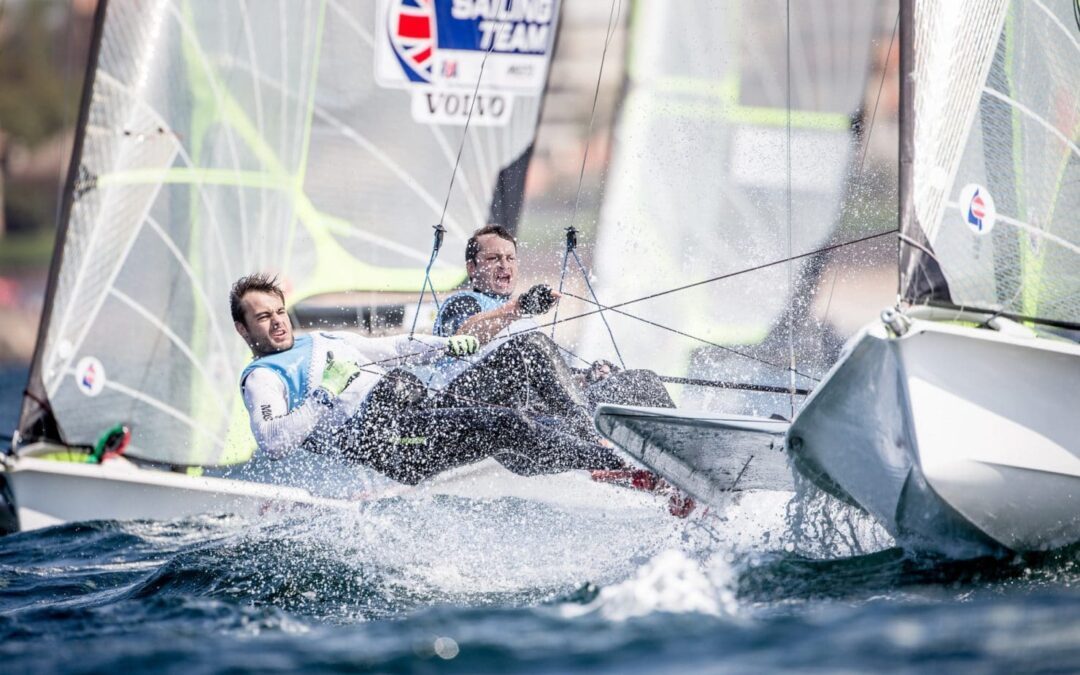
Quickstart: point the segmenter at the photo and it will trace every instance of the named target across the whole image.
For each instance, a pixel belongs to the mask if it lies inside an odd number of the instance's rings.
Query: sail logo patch
[[[993,199],[989,191],[983,186],[973,183],[965,186],[960,193],[959,205],[965,222],[974,233],[981,235],[989,233],[995,224],[997,215]]]
[[[436,22],[433,8],[434,0],[401,0],[392,4],[389,12],[387,29],[390,43],[405,75],[412,82],[431,82],[433,57],[436,44]]]
[[[106,381],[105,369],[102,364],[96,357],[86,356],[79,361],[74,372],[74,379],[80,392],[87,396],[94,397],[101,393]]]
[[[499,126],[509,123],[515,96],[540,96],[545,85],[559,12],[559,0],[380,0],[377,6],[375,45],[375,80],[380,87],[412,90],[412,118],[419,123],[459,125]]]

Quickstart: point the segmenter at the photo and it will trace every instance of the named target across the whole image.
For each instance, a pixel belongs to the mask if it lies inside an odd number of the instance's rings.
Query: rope
[[[578,265],[586,284],[587,289],[592,297],[593,304],[601,308],[600,315],[602,321],[606,329],[614,349],[622,367],[625,369],[626,365],[619,349],[611,328],[607,319],[603,311],[603,306],[599,301],[597,296],[590,282],[585,268],[575,250],[570,252],[572,252],[574,258]]]
[[[896,38],[901,14],[898,10],[885,61],[882,68],[882,74],[875,100],[870,123],[867,130],[866,140],[863,146],[859,164],[858,177],[860,180],[864,172],[865,159],[867,155],[876,121],[876,117],[891,55]],[[828,318],[839,272],[839,267],[834,273],[828,297],[825,311],[820,323],[825,324]]]
[[[597,295],[590,282],[588,273],[576,251],[577,243],[577,230],[572,225],[566,229],[566,248],[560,278],[559,291],[561,295],[564,291],[564,284],[569,258],[572,254],[576,262],[595,305],[602,308]],[[621,365],[625,369],[626,365],[606,317],[601,309],[600,315]],[[551,337],[553,341],[558,320],[559,305],[556,305],[552,326]]]
[[[495,40],[493,39],[491,45],[485,54],[482,60],[465,124],[461,141],[451,176],[442,212],[439,221],[440,228],[444,223],[450,197],[452,193],[452,189],[460,161],[462,155],[478,93],[478,91],[488,56],[490,55],[494,48]]]
[[[434,226],[435,232],[431,255],[425,271],[424,280],[417,304],[409,334],[410,340],[414,337],[415,331],[423,300],[426,290],[430,287],[436,306],[436,313],[441,309],[434,286],[430,279],[430,271],[442,245],[445,229],[441,223]]]
[[[494,49],[495,41],[492,39],[492,44],[485,53],[481,63],[463,131],[462,137],[455,160],[442,210],[438,224],[434,226],[435,231],[432,253],[426,268],[424,280],[417,303],[417,307],[409,334],[410,339],[414,336],[415,330],[425,293],[430,286],[437,312],[440,308],[438,300],[434,287],[430,279],[430,271],[441,247],[445,230],[444,223],[453,187],[467,137],[484,70],[488,57]]]
[[[742,275],[831,251],[836,250],[882,237],[897,234],[899,229],[894,228],[889,230],[847,241],[823,247],[810,251],[737,271],[716,276],[681,286],[669,289],[604,307],[604,310],[612,310],[716,282],[736,277]],[[559,323],[575,320],[596,314],[603,311],[598,309],[558,320]],[[542,327],[552,325],[552,323],[542,324]]]
[[[570,222],[573,227],[579,208],[582,183],[591,139],[591,131],[593,126],[604,65],[607,53],[618,19],[621,14],[621,8],[622,0],[618,0],[618,9],[616,13],[616,0],[612,0],[609,12],[609,18],[601,60],[594,92],[594,97],[586,134],[586,142],[576,192],[574,207]]]
[[[570,251],[576,246],[576,230],[572,225],[566,228],[566,246],[560,274],[560,280],[558,290],[560,294],[563,292]],[[553,323],[550,337],[554,341],[556,327],[557,323]],[[559,310],[558,302],[555,307],[554,316],[554,320],[557,322]]]
[[[681,331],[677,329],[618,309],[614,306],[605,307],[588,299],[566,292],[567,296],[592,304],[596,304],[600,309],[596,311],[610,310],[627,317],[641,322],[708,345],[747,359],[784,371],[789,370],[786,366],[772,362],[715,342]],[[820,378],[795,370],[794,374],[819,382]]]
[[[562,323],[590,316],[605,310],[613,310],[647,300],[759,270],[786,263],[789,259],[785,258],[735,272],[719,275],[715,277],[608,306],[551,322],[540,327]],[[897,233],[897,228],[825,247],[791,257],[791,260],[799,259]],[[412,353],[369,362],[365,364],[357,364],[362,371],[380,375],[385,373],[364,370],[364,368],[426,355],[444,349],[441,345]],[[699,341],[704,340],[669,327],[623,312],[619,312],[630,317]],[[734,353],[756,360],[755,357],[731,349]],[[818,378],[802,373],[796,373],[812,380],[819,381]],[[568,293],[572,297],[587,302],[592,301]],[[511,337],[528,331],[510,332]],[[724,349],[731,350],[721,345],[712,345]],[[778,367],[766,361],[761,362]]]
[[[607,306],[603,309],[616,309],[648,300],[686,291],[692,288],[730,279],[740,275],[763,270],[790,262],[832,251],[894,234],[899,230],[894,228],[848,241],[812,249],[813,251],[766,262],[734,272],[719,274],[710,278],[632,299]],[[599,309],[578,314],[559,320],[560,324],[597,313]]]

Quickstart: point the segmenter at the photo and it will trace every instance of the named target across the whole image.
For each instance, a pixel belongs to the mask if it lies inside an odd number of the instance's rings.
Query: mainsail
[[[317,294],[353,290],[419,292],[430,253],[433,224],[444,224],[448,243],[461,246],[472,230],[492,219],[515,226],[558,17],[557,1],[500,4],[435,0],[381,0],[377,3],[330,0],[249,1],[235,0],[103,0],[98,12],[95,47],[46,309],[19,428],[24,440],[45,437],[72,444],[91,444],[110,426],[123,422],[133,427],[132,457],[174,465],[216,465],[245,460],[249,451],[225,441],[241,409],[235,379],[249,354],[233,332],[227,300],[229,285],[241,275],[260,270],[280,274],[291,303]],[[457,260],[436,262],[431,274],[435,288],[448,289],[465,277]]]
[[[853,128],[867,80],[874,23],[879,16],[873,2],[834,0],[815,4],[729,0],[710,2],[643,0],[634,4],[627,87],[615,133],[615,154],[609,172],[596,245],[599,300],[607,306],[630,302],[663,290],[735,272],[812,251],[827,241],[837,222],[856,143]],[[805,315],[816,283],[805,259],[789,267],[782,265],[624,306],[620,310],[652,322],[652,326],[613,312],[606,313],[628,367],[652,367],[663,374],[787,383],[788,348],[757,349],[756,360],[733,357],[709,344],[746,351],[785,329],[793,305]],[[610,348],[604,328],[597,323],[589,327],[583,351],[596,358]],[[797,330],[820,332],[817,326],[805,325]],[[676,328],[681,336],[654,325]]]
[[[1056,325],[1080,329],[1080,20],[1074,0],[989,0],[957,4],[946,0],[920,0],[906,4],[903,24],[909,56],[903,86],[907,87],[902,132],[902,291],[907,301],[990,311]]]

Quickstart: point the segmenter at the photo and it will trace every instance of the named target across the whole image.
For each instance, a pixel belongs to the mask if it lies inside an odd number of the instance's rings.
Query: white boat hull
[[[393,483],[350,499],[333,499],[314,495],[306,489],[230,479],[203,477],[143,468],[121,458],[98,465],[48,460],[28,455],[48,447],[28,446],[26,455],[6,459],[2,474],[12,491],[20,530],[24,531],[66,523],[93,520],[173,520],[205,515],[230,515],[256,519],[270,514],[324,510],[356,510],[363,501],[395,497],[418,498],[433,495],[447,495],[480,499],[512,497],[568,508],[599,508],[621,509],[662,504],[654,495],[590,481],[589,473],[581,471],[526,477],[513,474],[491,459],[443,473],[414,487]]]
[[[171,520],[206,514],[233,514],[247,517],[294,509],[341,508],[349,505],[347,501],[316,497],[306,490],[250,482],[193,476],[163,471],[142,469],[124,460],[111,460],[99,465],[47,460],[33,457],[21,457],[11,460],[4,473],[14,496],[20,529],[25,531],[64,523],[91,520],[125,520],[138,519]]]
[[[719,504],[729,492],[755,490],[790,491],[794,489],[790,469],[783,449],[783,435],[788,426],[786,421],[703,412],[604,404],[595,411],[595,422],[600,432],[636,460],[652,469],[676,486],[705,503]]]
[[[1080,345],[1035,337],[1013,323],[1007,332],[915,319],[902,337],[894,336],[879,322],[860,331],[793,421],[785,441],[798,469],[824,489],[872,513],[901,543],[955,555],[1000,547],[1018,551],[1053,549],[1080,541]]]

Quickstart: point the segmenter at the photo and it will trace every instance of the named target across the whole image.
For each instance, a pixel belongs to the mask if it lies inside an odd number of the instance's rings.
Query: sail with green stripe
[[[1073,0],[989,0],[963,4],[932,0],[910,1],[905,27],[910,36],[911,56],[905,82],[911,94],[906,99],[901,188],[902,209],[901,288],[906,301],[988,311],[1059,326],[1080,328],[1080,16]]]
[[[258,270],[278,274],[292,303],[321,294],[350,291],[420,292],[436,223],[445,225],[447,245],[461,249],[472,230],[492,221],[515,227],[558,20],[558,2],[523,3],[517,10],[497,12],[490,3],[443,0],[280,0],[110,0],[100,10],[97,38],[61,239],[20,429],[23,439],[48,438],[72,444],[93,444],[104,430],[119,422],[133,427],[131,457],[180,466],[225,464],[245,460],[251,445],[225,437],[244,428],[235,378],[250,355],[233,328],[227,301],[228,288],[238,277]],[[460,260],[437,260],[430,273],[436,290],[448,290],[465,278]]]

